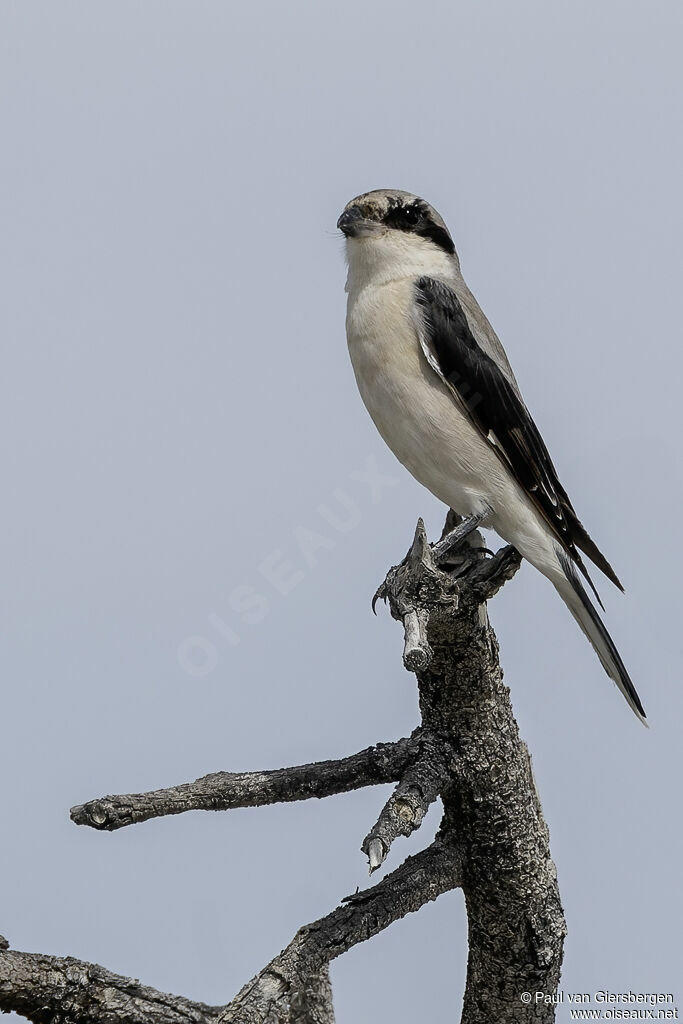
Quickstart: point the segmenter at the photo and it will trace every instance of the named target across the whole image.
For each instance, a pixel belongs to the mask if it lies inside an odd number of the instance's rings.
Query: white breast
[[[463,515],[479,512],[491,504],[492,494],[506,480],[499,461],[479,432],[460,408],[450,391],[428,364],[422,352],[412,313],[414,284],[412,278],[402,278],[383,284],[370,284],[361,290],[350,292],[347,316],[347,337],[352,364],[363,401],[385,442],[411,474],[442,501]]]

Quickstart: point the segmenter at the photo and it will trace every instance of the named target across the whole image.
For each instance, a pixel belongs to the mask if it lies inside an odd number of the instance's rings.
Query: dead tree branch
[[[417,674],[422,724],[409,738],[369,748],[344,759],[265,772],[220,773],[156,792],[99,798],[71,809],[72,820],[107,832],[153,818],[196,809],[219,810],[322,797],[385,782],[397,785],[362,845],[372,871],[386,859],[395,840],[418,829],[430,805],[440,797],[444,812],[438,836],[424,852],[410,858],[378,884],[347,899],[327,916],[304,928],[226,1007],[212,1008],[160,993],[95,967],[75,961],[0,950],[0,1009],[13,1009],[37,1022],[173,1024],[334,1024],[328,969],[330,961],[451,888],[462,887],[467,903],[469,954],[462,1024],[550,1024],[555,1019],[553,1002],[523,1003],[522,992],[555,994],[559,982],[565,926],[548,837],[526,747],[521,740],[499,664],[497,642],[488,620],[486,602],[515,574],[521,559],[512,547],[489,553],[470,522],[454,533],[457,520],[449,513],[441,543],[430,547],[420,520],[408,556],[388,574],[372,603],[381,597],[404,628],[404,666]]]
[[[408,836],[419,827],[430,806],[438,797],[447,779],[447,774],[438,743],[430,736],[424,740],[424,752],[406,768],[392,795],[383,808],[375,825],[363,842],[361,848],[368,857],[370,874],[384,862],[394,840],[400,836]]]
[[[62,958],[5,949],[0,951],[0,1009],[5,1012],[13,1011],[39,1024],[73,1021],[82,1024],[210,1024],[221,1010],[177,996],[169,995],[143,985],[135,980],[114,974],[97,965],[92,965],[70,957]]]
[[[411,761],[418,744],[419,730],[413,736],[391,743],[378,744],[343,759],[320,762],[271,771],[242,773],[221,772],[208,775],[193,782],[146,793],[108,796],[73,807],[70,813],[73,822],[105,831],[112,831],[153,818],[177,814],[192,810],[225,810],[326,797],[368,786],[397,781]]]
[[[347,898],[342,905],[325,917],[299,930],[290,944],[253,979],[241,991],[218,1019],[217,1024],[259,1024],[266,1021],[299,1021],[298,1006],[292,1006],[292,994],[300,992],[307,978],[314,976],[332,960],[346,952],[355,945],[372,937],[396,921],[460,884],[460,866],[458,854],[452,844],[437,838],[429,848],[404,862],[400,867],[371,889]]]

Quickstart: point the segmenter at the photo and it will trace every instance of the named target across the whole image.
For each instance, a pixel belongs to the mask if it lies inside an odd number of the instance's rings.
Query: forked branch
[[[362,845],[372,872],[383,863],[396,839],[418,829],[431,803],[440,798],[444,813],[437,838],[425,851],[407,860],[377,885],[349,897],[326,917],[298,931],[293,940],[226,1007],[211,1007],[166,995],[83,962],[0,950],[0,1009],[14,1010],[39,1023],[101,1024],[334,1024],[328,969],[330,961],[447,890],[462,886],[468,913],[469,958],[462,1024],[552,1024],[554,1002],[523,1003],[522,992],[555,993],[559,981],[565,925],[545,825],[526,747],[521,741],[498,659],[498,649],[485,604],[516,572],[521,559],[512,547],[490,554],[471,523],[458,529],[458,520],[450,513],[440,543],[430,547],[421,520],[405,561],[390,571],[374,598],[382,597],[404,629],[404,665],[416,673],[422,723],[410,737],[372,747],[346,758],[266,772],[216,773],[189,783],[148,793],[102,797],[71,809],[73,821],[107,832],[153,818],[197,809],[218,810],[324,797],[370,785],[397,784]]]
[[[290,944],[244,987],[218,1019],[217,1024],[259,1024],[263,1022],[300,1020],[297,1007],[292,1005],[292,995],[305,988],[305,981],[355,945],[376,935],[391,924],[460,884],[460,859],[455,844],[438,837],[431,846],[414,857],[410,857],[397,869],[374,887],[347,898],[342,905],[325,917],[299,930]]]

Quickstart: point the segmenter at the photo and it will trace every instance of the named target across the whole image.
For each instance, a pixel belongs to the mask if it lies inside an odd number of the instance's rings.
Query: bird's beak
[[[345,209],[341,215],[337,223],[337,228],[348,238],[366,237],[377,232],[382,226],[376,222],[365,218],[361,210],[358,206],[352,206]]]

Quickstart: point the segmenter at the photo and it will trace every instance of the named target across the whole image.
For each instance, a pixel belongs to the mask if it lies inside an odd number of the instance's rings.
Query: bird
[[[385,443],[418,482],[464,519],[459,536],[478,526],[494,530],[552,583],[636,716],[647,726],[644,708],[623,662],[586,587],[603,607],[583,560],[585,555],[618,589],[624,590],[615,572],[583,526],[562,484],[540,433],[527,408],[503,346],[463,278],[454,242],[443,218],[426,200],[402,190],[378,189],[359,195],[346,204],[336,226],[344,235],[348,269],[346,330],[349,354],[361,398]]]

